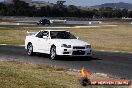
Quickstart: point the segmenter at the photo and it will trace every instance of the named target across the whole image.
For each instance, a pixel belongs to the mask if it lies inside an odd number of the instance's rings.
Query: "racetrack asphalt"
[[[38,54],[34,56],[28,56],[26,50],[25,51],[24,46],[20,46],[4,45],[0,45],[0,59],[9,60],[19,60],[28,62],[36,64],[43,64],[47,65],[60,67],[74,69],[80,70],[83,67],[89,71],[93,73],[103,73],[114,76],[114,77],[121,78],[125,78],[131,80],[132,80],[132,54],[130,53],[122,53],[99,51],[94,51],[94,53],[93,58],[81,58],[73,57],[75,58],[69,57],[59,57],[58,60],[50,60],[48,59],[48,55],[42,54]]]
[[[84,21],[79,21],[76,25],[76,22],[60,23],[53,23],[50,25],[37,25],[36,22],[19,22],[19,24],[18,26],[16,22],[16,25],[12,24],[14,25],[7,23],[9,24],[3,24],[5,25],[1,24],[0,23],[0,28],[22,28],[26,27],[30,28],[35,27],[68,27],[81,26],[85,26],[89,25],[88,22],[89,21],[83,22]],[[14,23],[13,21],[12,23]]]

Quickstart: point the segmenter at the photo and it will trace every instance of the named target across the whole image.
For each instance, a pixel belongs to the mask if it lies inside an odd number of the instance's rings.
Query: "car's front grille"
[[[85,49],[85,47],[81,46],[74,46],[73,49]]]
[[[85,51],[77,50],[79,51],[73,51],[73,55],[84,55],[85,53]]]

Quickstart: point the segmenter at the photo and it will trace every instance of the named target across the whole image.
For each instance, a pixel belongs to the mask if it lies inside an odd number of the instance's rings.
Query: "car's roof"
[[[40,19],[40,21],[47,20],[49,19]]]
[[[42,30],[45,31],[66,31],[64,30]]]

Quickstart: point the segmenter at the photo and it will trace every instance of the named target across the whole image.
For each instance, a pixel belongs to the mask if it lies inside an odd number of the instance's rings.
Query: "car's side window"
[[[43,38],[43,32],[39,32],[36,36],[36,37],[41,38]]]
[[[49,36],[49,32],[47,31],[41,32],[43,31],[39,32],[36,36],[36,37],[41,38],[43,38],[43,36],[47,36],[48,37]]]

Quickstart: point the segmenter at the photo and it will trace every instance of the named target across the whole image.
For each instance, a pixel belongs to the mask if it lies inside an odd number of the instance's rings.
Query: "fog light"
[[[90,55],[92,53],[87,53],[87,55]]]

